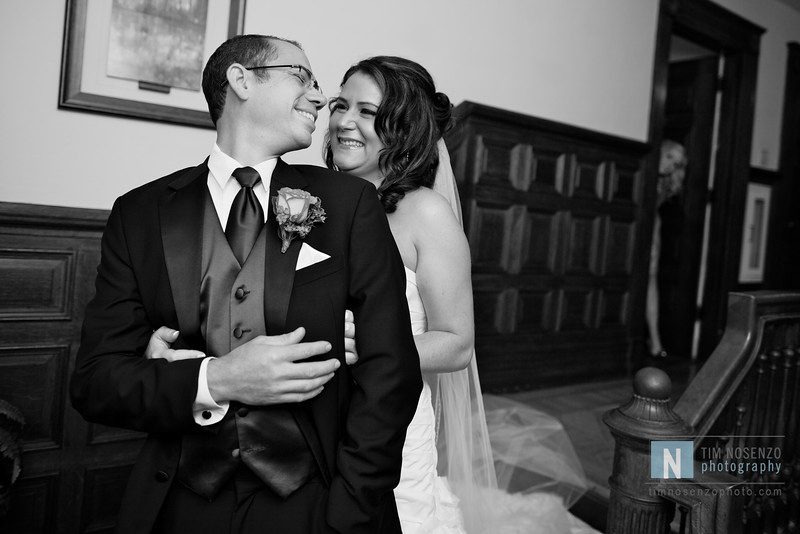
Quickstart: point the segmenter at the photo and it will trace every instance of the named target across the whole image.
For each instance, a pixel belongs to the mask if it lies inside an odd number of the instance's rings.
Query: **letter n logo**
[[[650,478],[665,479],[674,479],[693,478],[693,441],[651,441],[650,474]]]

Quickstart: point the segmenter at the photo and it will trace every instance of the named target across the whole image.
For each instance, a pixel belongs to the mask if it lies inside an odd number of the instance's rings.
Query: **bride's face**
[[[350,173],[377,184],[382,180],[378,162],[379,155],[384,146],[375,131],[375,117],[382,98],[381,91],[372,78],[362,72],[355,72],[344,84],[339,95],[331,100],[330,105],[329,137],[333,161],[339,170]]]

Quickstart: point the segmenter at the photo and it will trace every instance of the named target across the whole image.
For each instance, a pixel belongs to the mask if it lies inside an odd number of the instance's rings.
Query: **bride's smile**
[[[329,104],[331,114],[328,133],[334,163],[342,171],[354,174],[375,183],[383,178],[379,165],[379,154],[385,147],[375,129],[375,121],[381,101],[381,90],[371,77],[361,73],[354,73],[342,87],[340,95],[332,99]]]

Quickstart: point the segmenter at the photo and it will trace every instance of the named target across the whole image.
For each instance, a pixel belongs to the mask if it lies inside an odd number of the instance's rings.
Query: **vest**
[[[251,406],[232,401],[228,411],[220,423],[203,428],[198,433],[184,434],[177,479],[197,494],[211,500],[243,465],[248,468],[272,490],[284,497],[305,483],[316,471],[313,456],[291,412],[282,406]],[[222,356],[266,332],[264,305],[266,232],[269,225],[265,224],[244,265],[240,267],[227,242],[209,194],[206,193],[203,227],[202,271],[200,305],[201,332],[206,342],[206,355]]]

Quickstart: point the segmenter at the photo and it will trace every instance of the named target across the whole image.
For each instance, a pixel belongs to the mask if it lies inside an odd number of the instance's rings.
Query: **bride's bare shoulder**
[[[441,223],[442,219],[455,221],[455,216],[448,202],[443,196],[429,188],[421,187],[413,191],[408,192],[398,204],[397,211],[402,213],[404,217],[410,217],[422,225],[429,224],[435,221]]]
[[[447,200],[437,192],[427,188],[420,188],[406,194],[404,198],[398,203],[394,219],[393,227],[396,233],[402,233],[410,238],[418,251],[432,247],[436,249],[446,249],[465,240],[462,228]]]

